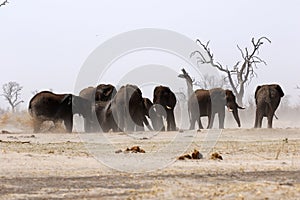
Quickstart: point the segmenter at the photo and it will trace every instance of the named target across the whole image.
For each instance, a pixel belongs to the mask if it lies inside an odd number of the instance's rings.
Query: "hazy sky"
[[[81,1],[61,0],[42,1],[24,0],[20,1],[10,0],[8,4],[0,8],[0,86],[9,81],[17,81],[23,86],[22,97],[25,101],[22,107],[27,107],[28,101],[32,96],[31,91],[37,90],[50,89],[58,93],[74,91],[74,86],[77,75],[82,65],[91,52],[101,44],[112,37],[127,31],[143,28],[156,28],[172,30],[184,35],[194,40],[198,38],[204,41],[210,40],[211,48],[215,55],[215,59],[225,65],[231,66],[241,59],[237,44],[241,47],[250,47],[252,37],[258,38],[262,36],[268,37],[272,42],[271,44],[265,43],[260,50],[260,57],[267,61],[267,66],[260,65],[257,71],[258,77],[246,88],[248,95],[253,93],[257,84],[268,83],[279,83],[287,95],[291,95],[294,103],[299,101],[300,90],[295,89],[296,85],[300,83],[298,58],[300,51],[300,4],[298,0],[290,1],[268,0],[262,1],[254,0],[248,1],[244,0],[210,1],[182,1],[166,0],[162,1],[154,0],[149,1],[133,0],[124,1],[100,0]],[[0,108],[5,108],[9,105],[0,97]]]

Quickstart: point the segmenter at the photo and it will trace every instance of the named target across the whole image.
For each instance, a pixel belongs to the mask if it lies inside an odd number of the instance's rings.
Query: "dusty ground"
[[[117,133],[106,134],[104,138],[98,134],[80,134],[48,133],[34,134],[29,131],[0,133],[0,199],[149,199],[289,199],[300,199],[300,129],[293,128],[268,130],[264,129],[226,129],[221,133],[219,138],[215,138],[216,132],[208,133],[207,131],[195,132],[188,131],[167,133],[140,133],[132,135]],[[204,159],[198,160],[176,160],[177,157],[185,153],[189,153],[196,148],[204,155]],[[138,145],[146,151],[146,153],[115,153],[119,148],[123,150],[134,145]],[[224,160],[210,160],[210,154],[217,151]],[[211,150],[210,146],[216,144]]]

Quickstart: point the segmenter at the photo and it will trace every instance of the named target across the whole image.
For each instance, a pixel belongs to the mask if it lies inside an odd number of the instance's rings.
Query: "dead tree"
[[[215,63],[214,56],[209,47],[209,41],[205,44],[198,39],[196,41],[204,50],[207,54],[208,58],[206,58],[199,50],[193,51],[190,55],[190,57],[197,55],[197,64],[210,64],[216,68],[220,71],[225,73],[229,83],[233,91],[236,96],[238,104],[243,106],[243,99],[245,91],[245,86],[250,83],[253,78],[257,76],[255,70],[258,64],[262,63],[266,65],[266,62],[259,57],[258,58],[259,50],[260,46],[263,44],[263,40],[268,41],[266,42],[272,43],[267,37],[260,37],[256,42],[253,37],[251,41],[253,48],[250,52],[246,46],[244,51],[237,45],[242,57],[242,61],[239,61],[234,65],[230,68],[224,66],[218,62]]]
[[[8,82],[2,86],[3,92],[2,96],[4,96],[5,100],[9,103],[12,109],[12,112],[15,112],[15,109],[19,104],[25,102],[22,100],[20,100],[21,91],[23,87],[21,86],[16,82]]]
[[[206,74],[202,77],[201,81],[195,81],[195,79],[190,77],[190,76],[186,71],[184,68],[180,71],[182,71],[182,74],[179,74],[178,77],[181,78],[185,79],[187,86],[187,94],[188,98],[191,96],[194,91],[193,92],[193,87],[194,85],[199,87],[203,89],[209,89],[219,87],[224,87],[229,84],[228,83],[225,79],[227,77],[223,76],[219,78],[213,75]]]
[[[194,81],[189,75],[183,67],[182,69],[182,74],[179,74],[178,77],[181,78],[185,79],[186,80],[187,88],[187,96],[188,98],[192,95],[193,91],[193,83]]]
[[[200,88],[205,89],[219,88],[223,88],[227,86],[228,84],[228,83],[225,76],[219,77],[213,75],[205,74],[201,79],[201,81],[194,81],[193,85],[199,86]]]
[[[8,0],[4,0],[1,4],[0,2],[0,7],[5,5],[5,4],[9,3]]]

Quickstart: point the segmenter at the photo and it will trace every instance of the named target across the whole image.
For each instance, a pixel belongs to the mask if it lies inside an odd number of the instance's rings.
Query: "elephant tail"
[[[32,107],[30,102],[28,109],[28,113],[31,115],[29,116],[33,116]]]

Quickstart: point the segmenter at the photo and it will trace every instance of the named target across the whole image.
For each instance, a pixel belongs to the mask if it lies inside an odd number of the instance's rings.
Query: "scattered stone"
[[[116,151],[114,152],[116,153],[121,153],[123,151],[120,149]]]
[[[6,130],[2,130],[1,133],[4,134],[10,134],[12,133]]]
[[[125,153],[130,153],[128,152],[135,153],[145,153],[145,150],[141,148],[138,146],[134,146],[130,148],[127,147],[124,152]],[[119,150],[114,153],[121,153],[122,151],[123,150]]]
[[[198,150],[194,149],[194,152],[192,154],[192,159],[202,159],[203,157],[203,156]]]
[[[185,154],[185,155],[178,157],[178,160],[184,160],[185,158],[189,159],[193,159],[192,158],[189,154]]]
[[[183,160],[187,158],[188,159],[202,159],[203,157],[203,156],[198,150],[194,149],[193,153],[190,155],[191,154],[186,154],[182,156],[178,157],[178,160]]]
[[[295,185],[291,182],[282,182],[280,183],[278,184],[280,185],[289,186],[293,186]]]
[[[215,160],[223,160],[222,156],[218,153],[216,152],[212,154],[210,158],[210,159]]]
[[[48,154],[54,154],[54,152],[55,151],[52,150],[48,151]]]
[[[183,129],[179,129],[179,133],[183,133],[185,131]]]

